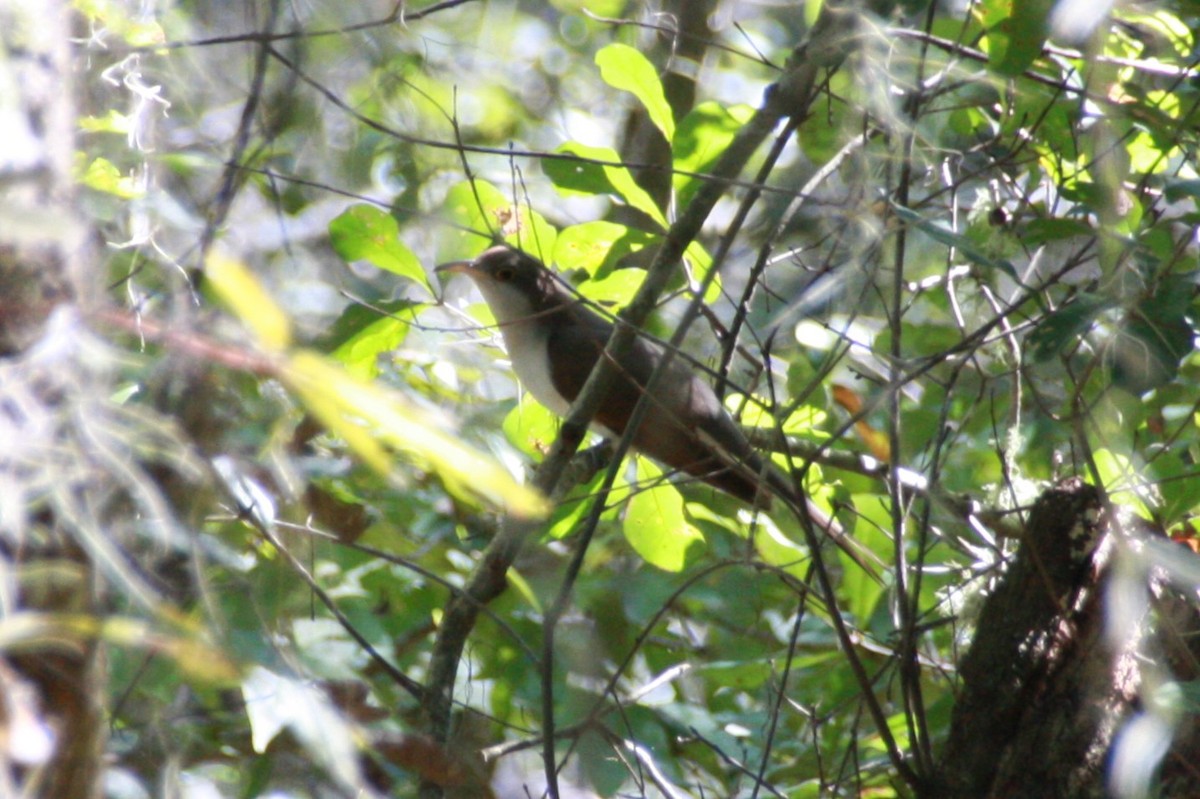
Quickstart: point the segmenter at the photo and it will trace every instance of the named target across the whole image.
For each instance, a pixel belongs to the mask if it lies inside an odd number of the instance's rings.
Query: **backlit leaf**
[[[417,282],[433,293],[428,277],[417,258],[399,239],[399,225],[391,215],[372,205],[360,204],[351,207],[329,223],[330,243],[340,257],[348,263],[363,260],[377,267]]]
[[[280,350],[287,347],[291,340],[290,325],[284,313],[243,264],[214,250],[206,261],[205,277],[222,301],[241,321],[252,329],[261,344],[269,349]]]
[[[647,192],[636,183],[626,167],[620,165],[620,156],[612,148],[592,147],[576,142],[567,142],[558,148],[557,152],[578,156],[579,160],[556,158],[542,159],[543,170],[559,190],[565,194],[582,194],[586,195],[609,194],[624,200],[627,204],[643,212],[664,229],[667,225],[666,218]]]
[[[652,123],[661,131],[668,142],[673,139],[675,131],[673,112],[665,97],[657,71],[645,55],[628,45],[613,43],[601,48],[595,56],[595,61],[605,82],[615,88],[634,94],[645,108]]]
[[[703,534],[689,522],[684,514],[683,498],[672,484],[660,482],[652,490],[642,490],[634,494],[629,501],[624,519],[623,529],[626,539],[637,553],[650,564],[669,572],[679,572],[685,566],[689,549],[704,542]],[[643,457],[637,462],[639,485],[646,486],[660,480],[663,472],[657,465]]]

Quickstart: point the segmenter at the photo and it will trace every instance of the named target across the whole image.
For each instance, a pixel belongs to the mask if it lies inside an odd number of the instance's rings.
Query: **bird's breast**
[[[506,347],[515,372],[522,386],[542,404],[559,416],[565,416],[569,411],[570,399],[562,396],[554,385],[550,370],[548,344],[549,328],[541,325],[515,323],[506,326],[503,330]]]
[[[518,379],[526,391],[557,416],[565,418],[568,414],[574,397],[564,397],[555,386],[550,368],[549,355],[549,338],[553,333],[553,327],[515,323],[504,327],[503,332],[506,348]],[[619,433],[593,420],[589,427],[595,432],[607,437],[618,437]]]

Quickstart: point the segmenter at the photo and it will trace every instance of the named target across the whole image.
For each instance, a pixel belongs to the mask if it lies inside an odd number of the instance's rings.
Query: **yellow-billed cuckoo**
[[[474,260],[442,264],[436,271],[464,274],[475,282],[496,319],[518,379],[537,400],[559,416],[566,416],[604,349],[614,325],[570,294],[541,262],[508,246],[495,246]],[[687,473],[745,502],[764,504],[764,489],[799,509],[804,504],[812,521],[861,564],[860,554],[850,549],[839,525],[805,498],[798,498],[784,474],[763,462],[707,383],[699,378],[681,357],[669,361],[631,442],[634,448],[665,465]],[[592,425],[611,436],[622,436],[648,381],[665,356],[663,347],[639,336],[627,358],[620,364],[615,383],[600,405]]]

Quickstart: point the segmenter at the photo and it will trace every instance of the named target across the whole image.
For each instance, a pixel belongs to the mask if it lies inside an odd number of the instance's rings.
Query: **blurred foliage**
[[[530,2],[362,3],[138,3],[78,2],[82,117],[78,172],[87,212],[107,242],[110,299],[179,335],[114,333],[118,405],[172,418],[189,453],[215,461],[223,492],[189,519],[171,589],[114,590],[110,627],[113,796],[414,796],[419,778],[456,780],[463,795],[540,793],[540,766],[514,753],[541,735],[543,615],[557,595],[597,481],[572,488],[513,567],[507,592],[479,619],[454,694],[462,752],[490,752],[487,763],[442,762],[423,746],[416,698],[448,597],[464,585],[499,521],[478,499],[502,506],[529,468],[553,442],[557,426],[515,387],[489,316],[467,285],[437,286],[435,263],[471,257],[499,238],[553,261],[584,297],[613,312],[630,299],[652,254],[804,37],[821,3],[717,4],[701,62],[674,58],[670,16],[640,2]],[[565,783],[606,796],[905,795],[904,787],[829,622],[835,611],[849,624],[895,746],[916,767],[948,727],[955,659],[969,634],[973,602],[1011,548],[995,518],[1019,512],[1055,476],[1078,472],[1174,533],[1193,540],[1200,497],[1200,356],[1196,355],[1200,8],[1182,0],[1059,19],[1051,2],[986,1],[960,12],[922,2],[870,4],[857,23],[854,56],[830,71],[812,114],[726,189],[649,329],[669,338],[709,269],[720,270],[683,349],[720,373],[728,403],[747,424],[787,436],[806,485],[884,563],[907,570],[880,585],[839,561],[835,610],[810,593],[811,556],[798,523],[781,509],[764,514],[639,462],[620,474],[557,630],[552,701]],[[192,285],[206,234],[255,276]],[[630,118],[643,117],[666,143],[669,163],[626,149]],[[131,556],[165,544],[157,504],[129,537]],[[695,77],[695,101],[680,109],[665,76]],[[645,175],[666,168],[674,199],[660,207]],[[914,641],[917,681],[905,683],[897,641]],[[904,490],[863,455],[921,478]],[[964,498],[998,513],[973,516]]]

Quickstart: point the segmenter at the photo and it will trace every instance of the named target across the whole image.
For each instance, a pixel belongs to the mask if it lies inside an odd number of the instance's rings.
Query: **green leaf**
[[[665,97],[661,82],[654,66],[641,52],[625,44],[614,43],[606,46],[596,53],[595,62],[600,69],[602,79],[614,88],[632,93],[644,106],[652,123],[660,130],[668,142],[672,141],[675,132],[674,115]]]
[[[663,470],[646,458],[639,458],[637,466],[639,486],[656,483],[654,488],[637,491],[628,502],[623,527],[625,537],[636,552],[650,564],[669,572],[680,572],[686,564],[688,551],[695,545],[704,543],[704,536],[685,518],[683,498],[674,486],[661,480]]]
[[[592,502],[604,478],[604,470],[601,470],[585,483],[577,485],[563,498],[555,506],[546,525],[547,536],[552,539],[562,539],[577,532],[590,511]],[[609,496],[609,505],[615,507],[620,506],[629,495],[630,489],[623,468],[617,475]]]
[[[645,279],[646,274],[645,270],[634,268],[615,270],[606,277],[587,281],[579,285],[580,292],[590,300],[609,307],[614,312],[625,307],[633,298]]]
[[[1183,453],[1164,450],[1156,454],[1153,464],[1154,482],[1162,496],[1161,517],[1169,524],[1176,521],[1187,519],[1200,504],[1200,480],[1194,479],[1194,465]]]
[[[612,148],[592,147],[576,142],[567,142],[558,148],[556,152],[578,156],[579,160],[559,158],[546,158],[542,160],[543,171],[564,195],[579,194],[593,196],[599,194],[609,194],[620,198],[629,205],[643,212],[665,230],[667,226],[666,218],[647,192],[634,181],[627,168],[620,164],[620,156]]]
[[[991,0],[984,3],[986,19],[988,23],[987,47],[991,69],[1003,75],[1019,75],[1031,66],[1041,53],[1047,35],[1047,19],[1052,6],[1051,0]]]
[[[1050,241],[1056,241],[1071,238],[1077,236],[1088,236],[1094,234],[1094,230],[1084,220],[1065,217],[1035,219],[1022,226],[1019,232],[1022,243],[1029,247],[1035,247]]]
[[[351,207],[329,223],[329,232],[332,247],[345,262],[364,260],[377,267],[417,282],[426,288],[432,296],[433,291],[427,275],[415,255],[399,241],[399,225],[391,215],[374,206],[359,203]]]
[[[806,26],[810,28],[816,24],[819,18],[822,9],[824,5],[824,0],[805,0],[804,7],[804,21]]]
[[[1167,200],[1171,202],[1177,202],[1182,199],[1190,198],[1195,201],[1200,199],[1200,179],[1187,179],[1171,178],[1166,181],[1165,186],[1165,195]]]
[[[558,437],[559,418],[527,394],[506,416],[502,424],[502,429],[510,443],[525,454],[540,460]]]
[[[105,115],[95,116],[84,116],[79,118],[78,122],[80,130],[84,132],[94,132],[113,133],[127,136],[134,127],[134,123],[129,116],[121,113],[111,108]]]
[[[724,689],[734,689],[746,691],[757,690],[771,679],[776,673],[776,667],[772,660],[764,658],[745,660],[715,660],[696,666],[696,673],[714,681]]]
[[[761,397],[752,397],[749,401],[742,395],[730,394],[725,397],[724,404],[731,414],[739,414],[739,423],[747,427],[773,429],[776,425],[774,415],[769,412],[767,400]],[[810,405],[800,405],[784,420],[783,432],[788,435],[806,436],[823,435],[819,428],[825,421],[827,415],[824,410]]]
[[[612,270],[626,256],[639,252],[657,241],[657,236],[608,221],[598,220],[567,227],[561,231],[556,242],[554,261],[559,268],[565,270],[582,269],[592,276]]]
[[[451,187],[447,193],[440,215],[451,229],[438,237],[438,261],[445,262],[473,258],[493,242],[494,233],[499,233],[506,242],[545,261],[549,261],[554,251],[557,233],[541,214],[531,211],[526,206],[514,206],[512,200],[492,184],[482,180],[461,182]]]
[[[354,375],[370,379],[377,377],[379,373],[378,359],[380,355],[397,349],[404,341],[416,315],[428,305],[403,300],[377,302],[369,307],[357,303],[349,305],[335,322],[324,341],[333,357],[347,367]]]
[[[1163,281],[1155,295],[1146,299],[1128,313],[1106,354],[1112,363],[1114,383],[1135,394],[1140,394],[1165,384],[1178,375],[1180,363],[1192,349],[1195,333],[1186,316],[1195,293],[1190,275],[1179,275]]]
[[[117,166],[107,159],[99,157],[94,159],[84,167],[77,163],[78,178],[82,185],[99,192],[110,194],[121,199],[133,199],[143,196],[144,191],[133,177],[123,176]]]
[[[685,251],[685,256],[691,278],[692,285],[698,288],[704,282],[713,266],[713,260],[711,255],[698,240],[692,240]],[[705,303],[712,305],[720,301],[722,297],[722,283],[721,278],[719,273],[712,278],[704,297]]]
[[[999,270],[1020,283],[1020,279],[1014,267],[1009,261],[992,257],[981,249],[979,245],[967,236],[952,229],[943,224],[929,220],[913,210],[893,203],[893,210],[899,218],[919,229],[936,241],[956,249],[959,254],[976,264]]]
[[[325,352],[333,352],[380,320],[398,317],[406,320],[429,306],[406,299],[391,300],[380,299],[367,302],[353,302],[347,305],[339,316],[320,338],[317,348]]]
[[[1078,337],[1091,328],[1098,315],[1109,309],[1110,303],[1105,300],[1088,297],[1079,297],[1074,301],[1057,309],[1046,315],[1036,329],[1029,333],[1024,340],[1032,360],[1044,361],[1056,356],[1075,343]]]
[[[1127,506],[1146,519],[1152,519],[1153,515],[1147,507],[1143,498],[1145,486],[1141,468],[1131,460],[1129,456],[1117,453],[1108,448],[1098,448],[1092,455],[1100,481],[1114,503]]]
[[[781,568],[795,576],[804,579],[809,555],[807,547],[789,538],[770,517],[764,516],[758,520],[753,539],[756,551],[766,563]]]
[[[853,535],[856,541],[875,554],[885,563],[894,561],[895,553],[894,544],[884,531],[892,529],[892,521],[889,507],[878,494],[855,495],[851,500],[855,509]],[[866,624],[886,593],[887,589],[854,563],[848,555],[839,549],[838,555],[843,568],[841,589],[848,601],[847,609],[853,617]]]
[[[676,131],[673,143],[674,168],[683,172],[702,173],[707,172],[725,150],[741,128],[753,115],[755,109],[746,105],[738,105],[727,109],[715,102],[700,103],[684,117]],[[700,180],[690,175],[676,174],[673,181],[679,207],[685,207],[701,184]]]

